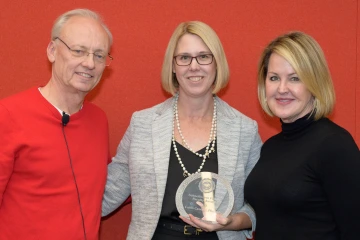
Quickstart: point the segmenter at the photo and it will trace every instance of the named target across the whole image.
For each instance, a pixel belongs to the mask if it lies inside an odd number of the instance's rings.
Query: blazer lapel
[[[154,166],[156,178],[156,182],[158,194],[158,211],[162,210],[161,209],[167,180],[170,152],[172,132],[173,114],[172,108],[173,104],[173,99],[171,98],[164,102],[163,106],[155,113],[156,115],[152,125],[153,150],[154,156]]]
[[[217,98],[218,102],[217,133],[217,143],[218,165],[218,175],[223,178],[225,178],[231,185],[232,183],[235,172],[238,159],[239,146],[240,124],[232,111],[229,111],[228,105],[221,100]],[[229,200],[224,198],[226,193],[224,188],[219,188],[215,193],[215,199],[216,205],[220,205],[224,199],[227,201]],[[222,203],[226,205],[228,204]]]

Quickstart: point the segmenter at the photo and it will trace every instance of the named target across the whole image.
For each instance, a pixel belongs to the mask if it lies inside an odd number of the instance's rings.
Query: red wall
[[[112,0],[104,1],[86,0],[65,0],[61,1],[47,0],[26,1],[20,0],[0,0],[0,71],[3,76],[0,81],[0,98],[10,95],[33,86],[43,85],[49,80],[51,68],[46,57],[46,48],[50,38],[50,32],[53,22],[58,15],[73,8],[88,8],[98,11],[104,18],[114,35],[114,45],[111,52],[115,59],[110,68],[106,69],[103,79],[94,92],[90,94],[89,99],[104,109],[109,117],[111,153],[115,154],[116,148],[129,122],[132,112],[155,105],[168,97],[161,89],[160,80],[161,67],[166,46],[173,31],[180,22],[190,20],[200,20],[206,22],[215,29],[223,43],[229,62],[231,73],[231,79],[228,88],[221,94],[222,98],[239,110],[258,121],[261,137],[265,140],[279,131],[279,121],[265,116],[257,103],[256,82],[256,69],[259,56],[264,46],[276,36],[290,30],[301,30],[313,36],[321,45],[326,55],[336,88],[337,102],[334,113],[331,117],[335,122],[349,130],[360,147],[360,58],[356,57],[360,54],[359,12],[360,8],[357,0],[262,0],[249,1],[245,0],[196,0],[170,1],[166,0],[140,1]],[[101,240],[125,239],[132,205],[128,205],[114,215],[102,222]]]

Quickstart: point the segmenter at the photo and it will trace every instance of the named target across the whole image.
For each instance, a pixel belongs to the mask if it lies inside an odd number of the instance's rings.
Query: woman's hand
[[[191,214],[188,215],[188,218],[184,216],[179,216],[182,220],[193,227],[202,229],[204,231],[208,232],[226,230],[238,230],[251,228],[252,224],[250,219],[248,215],[244,213],[238,213],[231,215],[230,215],[226,218],[221,215],[222,214],[216,213],[216,223],[213,223],[208,221],[204,221],[205,217],[202,219],[200,219],[196,217]],[[206,210],[203,203],[201,202],[197,202],[197,204],[201,207],[203,214],[203,216],[206,216]]]
[[[224,230],[229,230],[231,229],[227,229],[227,226],[231,225],[232,221],[232,216],[227,217],[229,218],[224,218],[221,214],[217,213],[216,218],[217,223],[213,223],[205,221],[202,220],[195,217],[191,214],[189,214],[189,218],[183,217],[185,216],[180,216],[181,219],[188,224],[196,228],[199,228],[207,232],[217,231]]]

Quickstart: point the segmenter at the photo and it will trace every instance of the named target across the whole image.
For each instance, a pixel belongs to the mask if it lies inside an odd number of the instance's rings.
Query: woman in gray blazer
[[[255,215],[251,207],[244,202],[243,188],[246,178],[258,160],[262,143],[258,133],[257,123],[236,110],[216,96],[217,92],[227,85],[229,77],[229,69],[222,45],[215,31],[201,21],[183,22],[176,29],[171,38],[166,51],[162,72],[162,85],[165,90],[174,96],[160,104],[133,114],[130,125],[120,143],[116,154],[108,168],[108,175],[102,210],[104,216],[118,208],[131,194],[132,198],[132,216],[127,239],[229,239],[244,240],[252,235],[255,225]],[[179,216],[175,202],[176,190],[184,179],[194,173],[203,171],[214,172],[226,179],[233,189],[235,200],[232,212],[226,219],[218,215],[217,224],[204,224],[202,229],[193,228],[184,222],[199,227],[193,221]]]

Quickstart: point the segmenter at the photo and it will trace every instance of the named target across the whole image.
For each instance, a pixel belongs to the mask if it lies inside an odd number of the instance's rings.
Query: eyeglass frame
[[[174,56],[173,58],[176,64],[176,65],[181,66],[187,66],[191,65],[192,62],[195,57],[197,63],[200,65],[209,65],[213,63],[214,59],[214,55],[211,53],[207,53],[209,54],[201,54],[194,57],[187,55],[180,55],[182,54]],[[186,65],[179,65],[177,61],[176,60],[177,56],[178,57],[180,56],[186,56],[191,58],[190,63]],[[205,64],[199,63],[198,59],[197,58],[201,56],[205,56],[203,55],[210,55],[211,57],[212,58],[210,63]]]
[[[71,48],[59,37],[55,37],[54,40],[55,41],[57,39],[61,41],[68,49],[70,51],[73,53],[74,51],[78,51],[79,50],[75,50]],[[105,63],[105,66],[109,66],[110,66],[110,65],[114,58],[109,54],[111,53],[108,53],[106,57],[108,57],[109,57],[110,61],[111,62],[107,65],[106,64],[106,58],[104,62],[98,62],[101,63]],[[90,54],[94,54],[92,55],[95,56],[95,52],[92,53],[84,50],[80,50],[87,53],[87,58]],[[94,62],[97,62],[95,59]],[[74,56],[77,57],[79,56]],[[81,58],[80,56],[79,58]]]

